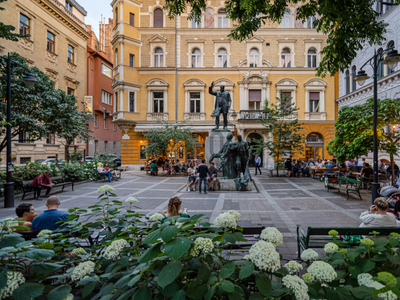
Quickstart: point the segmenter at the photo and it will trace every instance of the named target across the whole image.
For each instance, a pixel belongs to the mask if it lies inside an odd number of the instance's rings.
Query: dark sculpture
[[[228,117],[228,113],[231,105],[231,101],[230,94],[224,90],[224,85],[220,85],[220,91],[213,91],[214,82],[213,81],[211,85],[209,88],[209,93],[212,95],[216,96],[214,112],[213,113],[216,117],[215,123],[216,125],[213,131],[215,131],[219,129],[219,120],[221,112],[223,114],[224,130],[225,131],[227,131]]]
[[[217,153],[212,155],[209,161],[211,163],[215,157],[220,159],[218,170],[223,169],[223,177],[229,179],[235,179],[236,189],[241,191],[245,190],[249,180],[251,180],[248,163],[250,158],[250,148],[248,142],[243,140],[241,135],[237,135],[238,141],[233,143],[232,140],[233,136],[230,132],[227,137],[227,140],[220,151]],[[243,176],[241,177],[242,172]]]

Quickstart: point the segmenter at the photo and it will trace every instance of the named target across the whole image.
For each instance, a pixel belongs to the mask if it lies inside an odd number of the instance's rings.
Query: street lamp
[[[14,207],[14,184],[12,181],[12,175],[11,148],[12,144],[11,137],[11,97],[11,80],[12,66],[13,64],[24,68],[26,72],[22,78],[22,79],[27,86],[29,88],[33,87],[37,81],[33,74],[32,74],[28,68],[10,58],[10,54],[8,54],[7,58],[2,57],[6,61],[7,81],[7,97],[6,95],[7,103],[7,116],[6,120],[7,124],[6,133],[7,144],[6,163],[6,183],[4,183],[4,207]]]
[[[357,75],[354,79],[358,82],[361,87],[364,84],[366,80],[370,78],[363,69],[365,65],[369,63],[373,70],[374,86],[374,97],[373,130],[373,172],[372,195],[372,203],[373,205],[376,198],[378,193],[377,191],[379,186],[378,177],[378,150],[377,127],[377,82],[378,64],[381,60],[381,63],[387,65],[391,69],[395,69],[397,65],[400,60],[400,55],[397,50],[394,49],[394,46],[378,52],[374,51],[374,56],[367,60],[361,68]]]

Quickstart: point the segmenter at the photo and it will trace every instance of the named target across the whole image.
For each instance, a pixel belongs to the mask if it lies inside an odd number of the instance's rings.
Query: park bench
[[[312,176],[312,178],[317,180],[321,178],[321,177],[325,175],[325,172],[335,172],[339,171],[339,168],[335,167],[336,168],[325,168],[313,169],[311,170]],[[328,174],[331,175],[335,175],[333,174]]]
[[[343,240],[341,236],[356,236],[354,235],[366,236],[371,235],[372,231],[378,232],[378,236],[387,236],[394,232],[396,233],[400,233],[400,227],[340,227],[336,228],[328,227],[308,227],[307,233],[305,233],[300,225],[297,225],[297,238],[298,256],[300,259],[301,252],[307,249],[314,248],[324,248],[325,245],[330,242],[333,242],[332,235],[329,235],[329,231],[336,230],[338,234],[336,242],[340,243],[344,247],[350,247],[354,245],[348,243]]]
[[[360,190],[362,186],[362,181],[360,180],[348,178],[340,176],[335,180],[333,180],[326,185],[327,187],[328,193],[330,189],[335,189],[339,191],[345,191],[347,196],[347,201],[349,198],[349,194],[350,192],[355,193],[357,193],[361,200],[363,200],[360,193]]]
[[[65,179],[61,176],[53,176],[55,177],[50,177],[50,181],[56,185],[51,189],[53,189],[57,187],[61,187],[62,185],[62,191],[64,190],[65,186],[70,185],[72,186],[72,190],[74,190],[74,182],[73,180],[69,181],[65,181]],[[28,193],[33,192],[34,194],[34,198],[36,198],[36,192],[34,186],[31,186],[31,184],[33,180],[29,180],[25,181],[21,181],[23,182],[21,183],[23,192],[22,200],[24,200],[25,195]]]
[[[97,172],[97,169],[96,171],[96,179],[95,181],[97,182],[99,180],[103,179],[103,182],[105,182],[107,178],[108,181],[108,175],[105,174],[101,174]],[[117,179],[121,179],[122,175],[122,170],[118,169],[116,169],[117,173]],[[111,179],[111,180],[115,179],[113,175]]]

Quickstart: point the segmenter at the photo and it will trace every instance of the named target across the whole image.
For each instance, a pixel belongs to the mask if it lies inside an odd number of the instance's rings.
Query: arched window
[[[252,48],[250,51],[250,58],[249,67],[258,67],[259,65],[259,50],[256,48]]]
[[[225,10],[222,9],[218,11],[218,28],[226,28],[228,27],[228,23],[227,14]]]
[[[217,67],[222,67],[226,68],[227,66],[227,51],[223,48],[222,48],[218,50],[217,65]]]
[[[348,69],[345,73],[345,90],[346,94],[349,94],[350,92],[350,78],[349,71]]]
[[[317,66],[317,52],[315,48],[310,48],[308,51],[308,67],[312,68],[316,68]]]
[[[118,9],[116,6],[115,11],[115,25],[119,24],[118,23]]]
[[[391,48],[395,46],[394,41],[390,41],[387,46],[387,48]],[[391,74],[396,70],[393,70],[388,67],[387,68],[387,75]]]
[[[154,53],[154,67],[162,67],[164,66],[164,62],[163,51],[161,48],[157,48]]]
[[[318,133],[314,132],[309,134],[306,139],[306,160],[308,160],[311,158],[315,159],[314,160],[314,161],[320,158],[323,159],[324,157],[324,150],[323,152],[324,146],[324,141],[322,135]]]
[[[289,11],[285,11],[284,15],[281,21],[281,28],[292,28],[291,19],[291,15]]]
[[[192,22],[192,28],[201,28],[201,20],[198,21],[200,22],[196,22],[196,21],[193,17]]]
[[[382,64],[382,60],[380,60],[378,61],[377,74],[377,79],[379,79],[383,77],[384,77],[384,64]],[[378,49],[377,53],[381,52],[384,50],[381,48],[379,49]]]
[[[281,57],[281,67],[291,67],[291,52],[289,48],[285,48],[282,50]]]
[[[204,28],[214,28],[214,10],[210,8],[209,8],[205,10],[204,20],[205,24]]]
[[[116,49],[115,52],[115,65],[118,66],[118,49]]]
[[[317,19],[317,17],[315,16],[311,17],[308,17],[307,22],[307,28],[314,29],[312,28],[316,28],[315,23],[315,22]]]
[[[353,79],[356,77],[356,66],[353,66],[352,69],[352,91],[355,91],[357,88],[357,81]]]
[[[163,11],[159,8],[158,8],[154,10],[153,15],[153,27],[158,28],[162,28],[163,26]]]
[[[197,48],[192,51],[191,60],[191,62],[192,68],[197,67],[201,67],[201,51]]]

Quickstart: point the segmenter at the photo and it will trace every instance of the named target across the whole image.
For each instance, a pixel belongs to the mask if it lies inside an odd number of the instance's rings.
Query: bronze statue
[[[228,113],[231,106],[231,101],[230,94],[224,90],[224,85],[220,85],[220,91],[213,91],[214,82],[213,81],[211,85],[209,88],[209,94],[216,96],[214,112],[212,113],[217,116],[216,117],[215,123],[216,125],[213,131],[215,131],[219,129],[219,121],[220,115],[222,112],[223,116],[224,126],[223,130],[227,131],[228,119]]]
[[[227,137],[227,140],[219,152],[211,155],[209,162],[210,163],[212,162],[214,158],[220,158],[220,162],[218,168],[218,170],[223,170],[223,177],[228,179],[232,179],[236,178],[236,169],[234,165],[235,158],[234,156],[234,152],[231,151],[233,143],[232,142],[233,135],[230,132]]]

